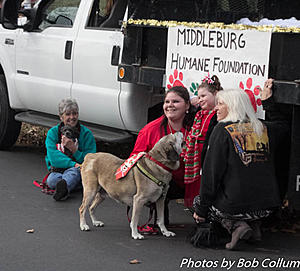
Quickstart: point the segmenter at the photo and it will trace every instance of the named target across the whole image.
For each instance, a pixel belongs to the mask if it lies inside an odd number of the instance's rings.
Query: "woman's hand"
[[[198,96],[194,96],[190,98],[190,102],[192,106],[198,107],[199,105],[199,100]]]
[[[205,222],[205,218],[198,216],[194,211],[193,218],[195,219],[196,223],[201,223]]]
[[[77,151],[78,147],[77,146],[73,140],[66,137],[67,136],[62,135],[61,142],[63,146],[69,149],[72,153],[73,154]]]
[[[265,100],[271,97],[272,95],[272,88],[274,79],[267,79],[264,84],[264,86],[263,91],[260,87],[260,92],[261,100]]]

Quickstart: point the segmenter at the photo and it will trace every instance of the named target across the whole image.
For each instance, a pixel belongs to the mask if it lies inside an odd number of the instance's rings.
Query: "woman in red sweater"
[[[175,86],[167,91],[164,99],[163,110],[164,114],[160,117],[149,123],[139,132],[134,148],[130,156],[131,156],[140,152],[147,152],[152,149],[155,144],[159,141],[159,139],[168,134],[178,132],[176,131],[181,131],[186,139],[188,133],[192,124],[194,116],[194,111],[190,103],[190,98],[187,88],[180,86]],[[179,169],[173,172],[173,177],[167,195],[167,203],[170,199],[183,198],[184,196],[184,166],[183,159],[181,159],[181,163]],[[168,209],[165,207],[165,224],[168,224]]]

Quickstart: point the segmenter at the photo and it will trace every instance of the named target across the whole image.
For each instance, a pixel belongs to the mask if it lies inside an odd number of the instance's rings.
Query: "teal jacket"
[[[78,149],[73,155],[76,162],[69,157],[57,149],[56,145],[59,141],[58,134],[58,130],[59,124],[50,129],[47,134],[45,143],[47,152],[46,158],[45,156],[46,164],[49,171],[52,166],[56,168],[67,168],[74,167],[76,163],[82,164],[86,154],[91,153],[96,153],[96,143],[94,137],[92,133],[89,129],[84,126],[80,124],[80,134],[78,140]]]

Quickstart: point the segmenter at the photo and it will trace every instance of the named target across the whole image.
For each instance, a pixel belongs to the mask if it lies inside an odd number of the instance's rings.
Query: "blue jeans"
[[[68,192],[70,192],[76,188],[80,187],[81,185],[81,178],[80,169],[78,168],[73,167],[64,171],[64,173],[55,172],[51,172],[48,177],[47,179],[47,183],[48,185],[51,189],[55,189],[58,182],[63,179],[65,180],[67,184]]]

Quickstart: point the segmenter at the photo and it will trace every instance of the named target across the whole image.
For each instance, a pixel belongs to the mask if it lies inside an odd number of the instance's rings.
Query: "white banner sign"
[[[271,36],[271,32],[262,32],[255,30],[205,29],[207,28],[190,28],[183,26],[168,28],[168,45],[166,65],[166,88],[168,89],[177,85],[184,85],[191,93],[191,95],[197,95],[197,87],[206,76],[217,75],[224,89],[233,89],[240,88],[255,98],[258,116],[262,110],[261,102],[259,95],[258,86],[262,87],[264,82],[268,77],[268,71]]]

